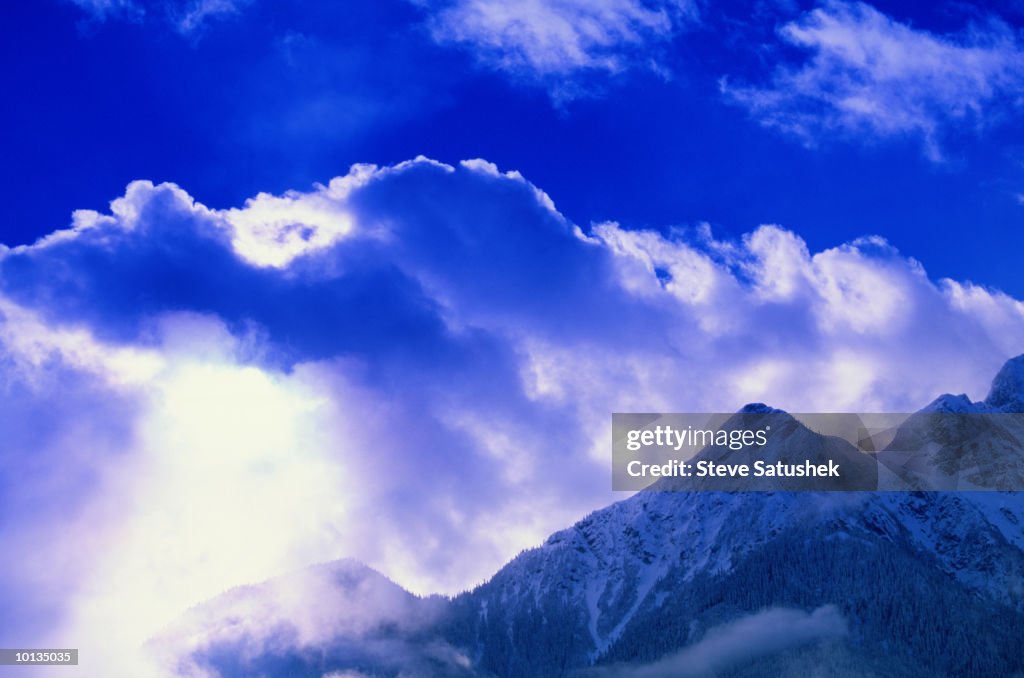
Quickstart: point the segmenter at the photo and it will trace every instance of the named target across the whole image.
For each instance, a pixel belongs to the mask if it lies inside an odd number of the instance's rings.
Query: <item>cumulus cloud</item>
[[[722,80],[722,90],[728,99],[747,108],[762,124],[792,134],[810,145],[830,136],[876,139],[911,138],[919,140],[930,160],[943,159],[942,139],[951,126],[981,128],[1020,105],[1019,91],[1024,81],[1024,49],[1011,28],[993,17],[954,34],[937,34],[900,23],[866,4],[831,0],[782,27],[779,34],[784,42],[807,55],[800,63],[780,65],[766,84],[746,84]]]
[[[310,191],[258,196],[237,209],[208,209],[175,185],[134,182],[106,213],[77,212],[70,227],[30,245],[0,250],[0,488],[1,514],[0,537],[31,558],[3,563],[0,640],[13,646],[32,628],[51,646],[90,645],[95,661],[119,659],[188,606],[233,587],[334,558],[357,557],[415,592],[455,592],[487,577],[515,553],[608,501],[608,413],[615,411],[729,411],[754,400],[797,411],[906,411],[950,390],[980,397],[1003,360],[1022,351],[1024,304],[1008,295],[964,281],[933,281],[922,265],[872,236],[813,253],[798,235],[778,225],[761,225],[736,241],[626,229],[612,222],[581,227],[560,214],[553,199],[522,176],[477,159],[453,166],[421,158],[389,167],[361,166]],[[62,536],[30,548],[40,533]]]
[[[437,10],[431,23],[433,35],[438,41],[463,45],[472,51],[484,65],[528,81],[548,86],[556,97],[570,97],[581,92],[577,78],[588,73],[614,74],[635,66],[662,68],[650,55],[667,42],[684,26],[696,19],[696,4],[688,0],[658,0],[654,2],[639,0],[516,0],[511,2],[499,0],[456,0],[436,4]]]
[[[710,630],[700,641],[660,660],[643,666],[618,666],[586,673],[595,678],[662,678],[670,676],[682,678],[715,675],[762,656],[771,655],[816,641],[841,637],[847,634],[846,621],[835,606],[827,605],[808,613],[786,608],[773,608],[749,615]]]

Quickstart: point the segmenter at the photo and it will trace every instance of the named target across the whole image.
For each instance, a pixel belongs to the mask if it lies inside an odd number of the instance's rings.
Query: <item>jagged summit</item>
[[[738,414],[776,414],[774,413],[785,414],[785,411],[767,405],[759,402],[757,403],[749,403],[743,406],[738,412]]]
[[[926,413],[966,413],[982,411],[990,409],[983,403],[975,403],[965,394],[961,394],[955,395],[946,393],[940,396],[920,411]]]
[[[1024,353],[1007,361],[995,377],[988,395],[984,402],[991,407],[1007,412],[1024,412]]]
[[[1007,360],[993,379],[988,396],[982,401],[973,401],[965,394],[954,395],[948,393],[941,395],[920,411],[927,413],[1024,413],[1024,354]]]

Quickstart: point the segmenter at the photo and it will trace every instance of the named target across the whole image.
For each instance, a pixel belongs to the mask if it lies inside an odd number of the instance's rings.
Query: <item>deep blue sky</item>
[[[22,244],[67,224],[73,208],[104,209],[135,178],[176,182],[210,207],[230,207],[259,192],[301,189],[345,172],[352,162],[391,163],[423,154],[448,162],[478,156],[522,173],[549,193],[566,216],[583,225],[602,220],[660,229],[709,221],[718,236],[737,236],[762,223],[779,223],[804,236],[813,252],[871,232],[883,235],[904,253],[922,261],[932,276],[972,280],[1024,295],[1018,263],[1024,246],[1024,131],[1018,106],[993,96],[976,117],[944,119],[940,110],[942,159],[927,156],[918,134],[823,133],[811,142],[760,124],[755,115],[722,95],[718,79],[765,84],[781,63],[797,67],[809,54],[779,41],[779,28],[812,8],[741,2],[717,3],[652,48],[667,79],[646,68],[540,77],[489,67],[465,44],[438,43],[428,28],[435,9],[399,0],[344,3],[253,0],[186,33],[172,23],[189,5],[166,2],[138,6],[145,11],[103,13],[62,0],[4,4],[0,17],[5,103],[0,112],[0,189],[6,208],[0,242]],[[893,20],[956,44],[973,24],[1014,35],[1022,17],[1008,5],[929,4],[924,10],[888,2],[876,6]],[[552,96],[553,84],[576,82],[575,96]]]

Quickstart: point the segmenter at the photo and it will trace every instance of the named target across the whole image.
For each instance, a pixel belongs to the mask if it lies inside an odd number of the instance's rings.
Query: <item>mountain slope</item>
[[[709,628],[751,612],[777,606],[811,609],[832,603],[843,612],[865,654],[891,654],[919,665],[927,652],[930,675],[957,674],[962,667],[990,658],[989,675],[1005,675],[1011,664],[997,658],[1016,647],[1024,628],[1021,583],[1024,579],[1024,553],[1020,548],[1021,530],[1012,523],[1024,519],[1020,495],[999,495],[1006,505],[979,507],[969,499],[951,494],[673,493],[643,493],[597,513],[512,561],[488,583],[453,602],[459,622],[470,627],[456,628],[453,639],[474,650],[477,664],[502,676],[558,676],[591,662],[650,660],[700,639]],[[986,636],[998,652],[977,652],[968,644],[933,651],[939,639],[955,637],[957,631]],[[906,634],[890,651],[882,652],[897,633]],[[997,526],[993,511],[1006,518]]]
[[[845,666],[890,675],[1002,675],[1024,669],[1017,639],[1024,635],[1024,495],[1013,493],[738,493],[656,491],[680,486],[679,479],[665,479],[651,489],[597,512],[513,560],[487,583],[454,601],[452,639],[468,648],[478,665],[501,676],[559,676],[594,663],[653,661],[663,654],[699,641],[709,629],[764,608],[793,606],[806,610],[835,604],[850,625],[840,653]],[[1000,371],[985,404],[958,399],[971,412],[1010,412],[1022,402],[1024,357],[1012,360]],[[777,439],[803,450],[827,444],[818,435],[802,427]],[[1021,445],[998,428],[988,442],[1002,458],[1021,455]],[[930,450],[941,464],[944,449]],[[758,405],[748,411],[770,411]]]

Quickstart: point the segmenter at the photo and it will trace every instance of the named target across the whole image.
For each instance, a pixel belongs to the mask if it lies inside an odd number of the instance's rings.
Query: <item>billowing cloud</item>
[[[762,124],[790,133],[810,144],[835,136],[857,139],[913,138],[920,141],[928,158],[942,160],[942,139],[951,126],[979,129],[1020,106],[1019,92],[1024,81],[1024,50],[1012,29],[994,17],[953,34],[936,34],[898,22],[865,3],[831,0],[782,27],[779,34],[783,41],[806,55],[799,63],[779,65],[767,84],[745,84],[722,80],[722,90],[728,99],[749,109]]]
[[[465,45],[486,65],[527,81],[547,86],[557,98],[571,97],[582,92],[578,78],[589,73],[615,74],[634,66],[661,68],[657,61],[651,57],[652,51],[669,41],[682,27],[696,19],[696,4],[688,0],[659,0],[652,2],[637,0],[514,0],[454,0],[436,4],[436,13],[432,22],[432,31],[437,41]]]
[[[712,629],[699,642],[650,664],[639,666],[622,665],[586,673],[594,678],[663,678],[669,676],[681,678],[715,675],[760,657],[771,655],[816,641],[839,638],[847,634],[846,621],[835,606],[827,605],[808,613],[786,608],[773,608],[749,615]]]
[[[4,562],[0,642],[13,646],[36,633],[42,645],[91,647],[90,661],[131,661],[134,648],[189,606],[230,588],[338,557],[357,557],[415,592],[455,592],[485,578],[518,551],[608,501],[608,428],[613,411],[731,411],[748,401],[763,401],[795,411],[897,411],[920,407],[945,390],[981,395],[1004,359],[1022,351],[1024,304],[1003,293],[963,281],[931,281],[922,265],[873,236],[814,253],[796,233],[767,224],[734,241],[717,240],[708,228],[668,235],[603,223],[581,228],[559,213],[552,198],[521,176],[477,159],[452,166],[421,158],[389,167],[361,166],[310,191],[258,196],[237,209],[208,209],[175,185],[134,182],[106,213],[78,211],[70,227],[30,245],[0,250],[0,488],[0,538],[27,558]],[[136,664],[118,664],[124,675],[144,675]]]

